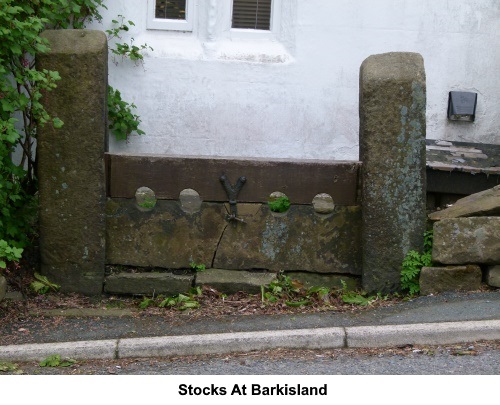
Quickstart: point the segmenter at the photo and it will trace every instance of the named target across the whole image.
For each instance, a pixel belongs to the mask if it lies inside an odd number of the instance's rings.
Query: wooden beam
[[[112,154],[107,153],[106,159],[108,196],[118,198],[133,198],[137,189],[143,186],[151,188],[159,199],[175,200],[179,198],[179,193],[184,189],[190,188],[196,190],[204,201],[223,202],[229,200],[219,180],[220,176],[226,175],[233,186],[240,176],[245,176],[247,180],[238,197],[238,202],[249,202],[262,203],[267,202],[270,194],[276,190],[285,193],[293,204],[310,204],[317,193],[329,193],[336,204],[345,206],[358,205],[358,177],[361,163],[356,161],[281,160],[194,157],[189,156],[140,155]]]

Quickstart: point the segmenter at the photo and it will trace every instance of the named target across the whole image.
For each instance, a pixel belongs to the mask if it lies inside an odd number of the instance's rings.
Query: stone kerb
[[[58,30],[43,32],[42,37],[48,40],[51,48],[50,52],[37,56],[38,67],[59,72],[62,79],[58,82],[58,87],[44,96],[43,103],[49,114],[61,118],[65,125],[60,130],[47,125],[40,129],[38,136],[38,158],[40,205],[40,233],[41,271],[53,281],[61,285],[63,291],[90,294],[101,294],[103,285],[105,258],[105,189],[104,158],[107,128],[107,41],[104,32],[83,30]]]
[[[363,219],[362,246],[363,287],[370,291],[394,291],[399,289],[401,263],[406,253],[412,249],[421,250],[426,219],[425,208],[425,183],[426,85],[423,58],[417,53],[389,53],[371,56],[364,61],[360,70],[360,159],[363,163],[362,170],[362,213]]]

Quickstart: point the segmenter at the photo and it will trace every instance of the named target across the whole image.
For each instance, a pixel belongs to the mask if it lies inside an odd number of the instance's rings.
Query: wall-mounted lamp
[[[452,91],[449,92],[448,109],[448,119],[454,121],[462,121],[473,122],[475,119],[475,114],[477,102],[477,93]]]

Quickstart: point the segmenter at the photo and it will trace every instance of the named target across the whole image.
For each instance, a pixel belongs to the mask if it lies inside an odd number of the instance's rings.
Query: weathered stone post
[[[106,144],[107,120],[107,41],[104,32],[81,30],[45,31],[42,36],[50,42],[50,52],[37,57],[38,68],[59,71],[61,78],[58,87],[44,96],[43,103],[50,115],[59,117],[65,123],[62,128],[56,129],[51,125],[46,125],[38,132],[38,170],[40,205],[40,235],[41,271],[52,281],[61,285],[63,292],[78,292],[89,295],[101,294],[103,286],[105,259],[105,194],[104,155]]]
[[[362,243],[363,288],[369,291],[389,292],[400,289],[400,273],[402,260],[410,249],[421,250],[426,221],[425,208],[425,181],[426,88],[424,64],[421,55],[413,53],[388,53],[371,56],[364,61],[360,70],[360,159],[362,163],[362,212],[363,220]]]

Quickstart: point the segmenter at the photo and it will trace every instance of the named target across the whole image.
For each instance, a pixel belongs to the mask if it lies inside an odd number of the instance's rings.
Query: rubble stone
[[[497,266],[490,266],[487,268],[486,275],[486,281],[489,286],[500,288],[500,265],[495,265]]]
[[[455,264],[459,265],[468,264],[496,264],[500,263],[500,217],[473,217],[467,218],[444,219],[434,224],[434,236],[432,256],[433,261],[444,264]]]
[[[464,217],[487,216],[500,216],[500,185],[495,187],[466,197],[458,200],[450,207],[443,210],[437,211],[429,215],[429,219],[436,221],[444,219]]]
[[[422,295],[426,295],[439,293],[447,291],[474,291],[479,289],[481,285],[482,273],[480,267],[476,265],[468,265],[465,266],[431,267],[423,267],[420,276],[420,291]]]

